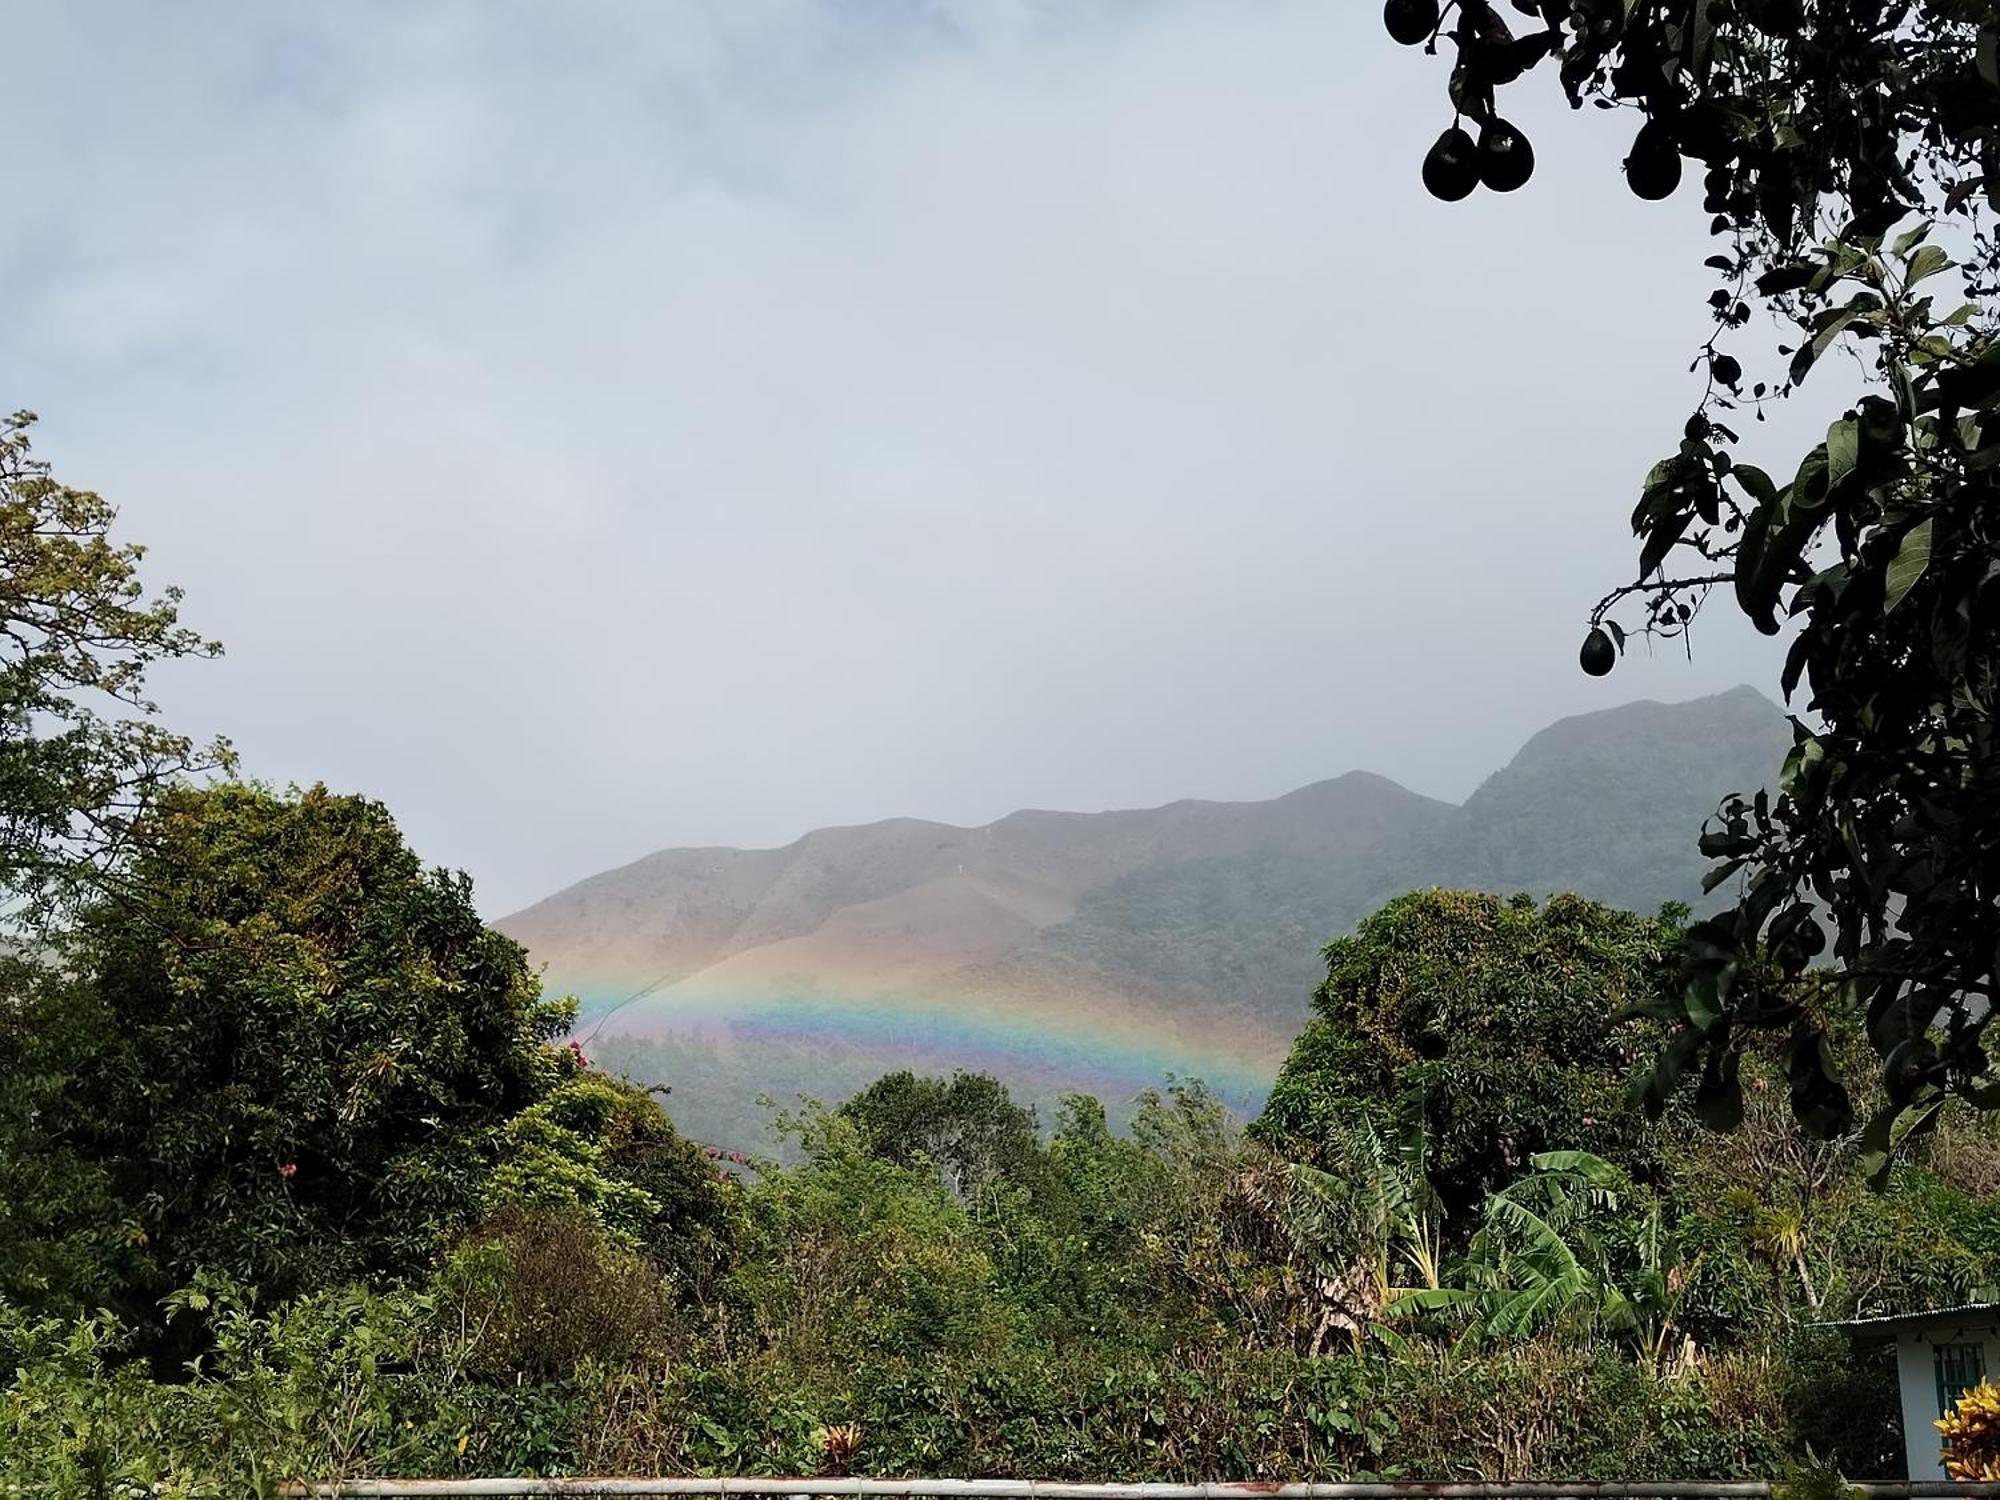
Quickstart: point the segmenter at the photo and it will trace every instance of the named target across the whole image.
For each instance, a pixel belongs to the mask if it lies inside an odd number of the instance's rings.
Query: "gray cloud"
[[[1630,123],[1568,113],[1539,78],[1516,91],[1542,167],[1526,191],[1444,207],[1422,195],[1416,164],[1447,116],[1441,63],[1389,45],[1372,6],[1293,0],[1131,3],[381,3],[38,7],[12,26],[32,75],[0,99],[12,164],[0,253],[0,398],[41,410],[45,454],[108,495],[229,656],[162,681],[176,723],[233,734],[252,773],[365,790],[391,803],[426,856],[473,870],[491,912],[664,843],[782,841],[812,825],[907,813],[978,823],[1020,805],[1092,807],[1271,793],[1358,765],[1455,798],[1549,717],[1642,696],[1677,698],[1775,674],[1775,652],[1717,611],[1691,663],[1671,652],[1591,682],[1573,667],[1584,610],[1632,565],[1626,521],[1639,477],[1676,435],[1702,322],[1704,226],[1692,189],[1665,206],[1630,200],[1617,175]]]

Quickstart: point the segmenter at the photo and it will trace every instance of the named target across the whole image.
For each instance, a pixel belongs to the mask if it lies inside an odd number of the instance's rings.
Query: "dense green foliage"
[[[43,1125],[126,1206],[120,1279],[147,1304],[206,1268],[283,1294],[421,1267],[437,1252],[440,1228],[466,1221],[480,1206],[500,1124],[534,1101],[548,1067],[542,1044],[561,1034],[569,1012],[541,1001],[520,948],[482,926],[463,879],[422,870],[379,805],[316,790],[284,799],[246,786],[165,793],[143,826],[144,841],[127,877],[83,913],[62,944],[69,975],[49,981],[57,1000],[44,1028],[92,1040],[42,1106]]]
[[[953,1193],[968,1198],[997,1181],[1032,1182],[1038,1166],[1034,1112],[1015,1103],[1005,1089],[989,1076],[959,1071],[949,1082],[901,1071],[875,1081],[841,1106],[841,1114],[854,1123],[871,1154],[901,1166],[933,1166]]]
[[[1928,1127],[1949,1097],[2000,1105],[1983,1038],[2000,984],[2000,752],[2000,531],[1994,526],[2000,471],[2000,22],[1988,0],[1516,0],[1537,27],[1519,38],[1486,0],[1452,6],[1451,126],[1424,168],[1433,192],[1456,199],[1491,175],[1487,148],[1519,136],[1497,113],[1497,89],[1550,62],[1573,105],[1644,112],[1625,165],[1629,187],[1646,199],[1673,195],[1686,158],[1700,164],[1715,253],[1709,333],[1693,354],[1706,385],[1674,451],[1647,475],[1631,523],[1641,543],[1637,577],[1596,606],[1582,656],[1586,671],[1610,671],[1625,638],[1617,607],[1643,600],[1643,630],[1678,635],[1717,586],[1766,634],[1795,629],[1781,684],[1808,697],[1777,793],[1731,798],[1702,842],[1718,883],[1742,876],[1733,906],[1689,931],[1682,982],[1659,1006],[1679,1034],[1660,1064],[1661,1093],[1699,1064],[1704,1095],[1722,1112],[1736,1110],[1739,1052],[1751,1032],[1789,1033],[1785,1064],[1798,1120],[1823,1137],[1844,1131],[1854,1106],[1821,1041],[1831,1011],[1862,1019],[1883,1079],[1868,1145],[1882,1162],[1901,1131]],[[1772,474],[1743,460],[1742,415],[1799,392],[1817,366],[1845,353],[1865,372],[1866,393],[1830,418],[1824,441]],[[1824,953],[1843,982],[1820,1008],[1800,1006],[1792,981]],[[1776,323],[1778,361],[1766,367],[1747,345],[1758,312]],[[1440,17],[1435,6],[1390,28],[1406,43],[1434,36]]]
[[[1314,997],[1314,1013],[1275,1084],[1258,1130],[1308,1159],[1356,1120],[1386,1131],[1411,1097],[1419,1098],[1430,1143],[1430,1176],[1453,1208],[1470,1209],[1517,1172],[1532,1154],[1561,1147],[1587,1148],[1637,1166],[1645,1159],[1650,1134],[1626,1107],[1625,1082],[1635,1038],[1614,1032],[1610,1019],[1623,1008],[1651,997],[1668,975],[1672,927],[1565,895],[1544,905],[1465,892],[1428,891],[1396,899],[1326,950],[1328,974]]]
[[[1538,1333],[1402,1333],[1309,1357],[1304,1348],[1318,1295],[1308,1233],[1266,1188],[1277,1168],[1241,1146],[1196,1093],[1150,1101],[1142,1139],[1111,1136],[1082,1104],[1045,1144],[1037,1196],[1000,1184],[967,1201],[934,1171],[881,1159],[841,1114],[813,1110],[796,1120],[804,1161],[727,1189],[736,1228],[730,1267],[709,1298],[676,1304],[646,1261],[589,1220],[558,1210],[508,1210],[465,1239],[433,1276],[394,1288],[333,1288],[290,1301],[258,1299],[207,1277],[176,1303],[209,1328],[201,1378],[161,1382],[120,1357],[121,1332],[110,1324],[15,1318],[0,1331],[17,1374],[0,1407],[0,1474],[81,1494],[90,1472],[228,1493],[248,1479],[298,1473],[815,1471],[827,1423],[859,1422],[864,1471],[1156,1476],[1557,1474],[1605,1478],[1773,1474],[1810,1435],[1864,1473],[1896,1448],[1848,1402],[1855,1387],[1880,1404],[1883,1371],[1857,1368],[1843,1345],[1814,1342],[1795,1358],[1758,1264],[1737,1274],[1759,1316],[1715,1344],[1651,1354],[1615,1326],[1596,1331],[1574,1302]],[[1814,1260],[1837,1255],[1838,1216],[1806,1238]]]
[[[156,1317],[162,1297],[216,1274],[280,1299],[355,1282],[377,1285],[427,1272],[454,1238],[501,1204],[580,1209],[689,1287],[713,1270],[720,1203],[714,1172],[645,1092],[586,1071],[579,1053],[554,1045],[574,1007],[543,1000],[520,947],[482,924],[463,877],[423,870],[380,805],[315,789],[288,796],[227,784],[162,791],[138,826],[137,853],[60,936],[60,968],[21,968],[22,987],[0,1034],[15,1112],[0,1135],[0,1174],[19,1189],[0,1232],[0,1295],[26,1308],[115,1308],[158,1358],[186,1352],[188,1320],[169,1327]]]
[[[812,1104],[780,1118],[791,1162],[734,1162],[680,1139],[653,1096],[607,1076],[562,1042],[512,947],[465,918],[460,885],[415,866],[379,808],[358,800],[230,787],[164,798],[155,857],[187,862],[152,922],[108,900],[83,921],[61,993],[107,1007],[126,984],[148,1007],[80,1031],[70,1061],[101,1080],[60,1113],[64,1148],[97,1168],[65,1207],[71,1229],[103,1221],[121,1254],[75,1258],[70,1282],[14,1274],[0,1317],[0,1485],[59,1495],[124,1481],[194,1496],[256,1492],[294,1475],[857,1470],[1155,1477],[1566,1475],[1582,1478],[1772,1475],[1812,1446],[1857,1473],[1893,1472],[1898,1459],[1888,1371],[1804,1326],[1836,1313],[1959,1296],[2000,1279],[2000,1141],[1974,1120],[1951,1118],[1883,1196],[1860,1183],[1853,1147],[1809,1144],[1787,1128],[1779,1088],[1758,1093],[1734,1135],[1643,1121],[1622,1090],[1637,1049],[1614,1013],[1662,975],[1671,927],[1566,897],[1543,905],[1432,891],[1397,901],[1331,949],[1317,1012],[1265,1117],[1248,1137],[1199,1083],[1142,1096],[1121,1133],[1095,1099],[1070,1098],[1044,1129],[988,1077],[890,1075],[834,1110]],[[374,1066],[414,994],[430,1018],[392,1079]],[[475,1017],[485,1015],[491,1082],[464,1084]],[[170,1086],[221,1056],[238,1060],[195,1092]],[[851,1424],[860,1446],[837,1455],[827,1428]],[[373,1196],[410,1177],[451,1190]],[[149,1099],[158,1140],[129,1122]]]

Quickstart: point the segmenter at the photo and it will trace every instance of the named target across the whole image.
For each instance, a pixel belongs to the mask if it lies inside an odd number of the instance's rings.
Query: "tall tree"
[[[144,548],[111,539],[115,511],[99,495],[61,483],[30,449],[31,412],[0,419],[0,892],[12,917],[42,913],[92,875],[114,865],[149,794],[181,773],[228,760],[225,743],[203,749],[160,725],[144,684],[148,668],[165,659],[216,654],[220,648],[178,623],[178,589],[149,596],[137,573]]]
[[[1395,899],[1325,951],[1329,971],[1253,1132],[1275,1146],[1338,1171],[1357,1127],[1391,1140],[1416,1129],[1426,1138],[1428,1170],[1446,1209],[1458,1222],[1470,1221],[1487,1195],[1514,1179],[1536,1152],[1582,1145],[1629,1165],[1648,1163],[1656,1143],[1625,1092],[1637,1036],[1612,1025],[1617,1012],[1657,993],[1673,927],[1565,894],[1539,907],[1527,896],[1507,901],[1482,893],[1426,890]]]
[[[0,1292],[57,1302],[92,1286],[100,1269],[127,1246],[104,1178],[49,1129],[51,1112],[59,1113],[92,1040],[75,1024],[63,978],[48,968],[47,922],[74,908],[129,856],[133,832],[152,796],[182,773],[228,764],[228,746],[220,741],[204,749],[163,727],[146,692],[147,670],[163,660],[214,655],[220,648],[178,623],[178,590],[149,594],[138,575],[144,549],[112,539],[113,509],[100,496],[61,482],[31,448],[31,412],[0,418],[0,1205]]]
[[[1679,636],[1718,591],[1767,633],[1794,632],[1780,687],[1803,701],[1778,794],[1729,798],[1703,838],[1716,885],[1737,880],[1735,904],[1689,931],[1681,985],[1659,1007],[1676,1031],[1660,1062],[1654,1102],[1689,1075],[1715,1120],[1741,1112],[1736,1060],[1748,1033],[1781,1032],[1796,1116],[1819,1135],[1846,1130],[1853,1110],[1824,1040],[1829,1005],[1864,1019],[1889,1102],[1868,1125],[1878,1155],[1956,1096],[2000,1108],[2000,1084],[1983,1045],[2000,969],[2000,750],[1993,727],[2000,676],[2000,272],[2000,24],[1990,0],[1512,0],[1533,23],[1521,36],[1484,0],[1388,0],[1384,16],[1397,40],[1455,53],[1447,88],[1453,121],[1424,160],[1424,182],[1440,198],[1522,187],[1533,171],[1532,145],[1498,110],[1499,90],[1551,63],[1568,98],[1635,120],[1625,182],[1642,199],[1671,198],[1692,161],[1716,245],[1707,332],[1692,353],[1704,390],[1673,451],[1647,474],[1631,521],[1640,544],[1637,573],[1593,608],[1581,660],[1586,672],[1610,672],[1631,630]],[[1804,389],[1818,366],[1846,353],[1868,374],[1868,390],[1851,408],[1830,411],[1825,440],[1775,475],[1740,459],[1745,421]],[[1838,984],[1803,988],[1792,981],[1824,957]],[[1751,347],[1763,320],[1776,324],[1774,360]]]

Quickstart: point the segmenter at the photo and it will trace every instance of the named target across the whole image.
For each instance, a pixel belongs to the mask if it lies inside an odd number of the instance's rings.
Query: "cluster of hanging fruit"
[[[1422,180],[1433,196],[1446,201],[1460,201],[1481,184],[1496,192],[1510,192],[1526,184],[1534,168],[1533,148],[1525,134],[1506,120],[1495,117],[1483,122],[1477,140],[1460,125],[1451,125],[1436,141],[1423,161]]]
[[[1461,120],[1470,117],[1479,129],[1476,137],[1456,119],[1437,139],[1423,161],[1422,178],[1427,191],[1443,201],[1460,201],[1481,185],[1502,194],[1522,187],[1533,174],[1535,159],[1532,144],[1521,129],[1493,111],[1494,86],[1511,81],[1560,45],[1558,19],[1550,14],[1548,31],[1517,40],[1494,9],[1480,0],[1461,0],[1459,25],[1450,37],[1457,43],[1460,60],[1452,75],[1451,94]],[[1692,135],[1718,136],[1717,122],[1701,118],[1690,131],[1684,123],[1656,116],[1642,126],[1624,163],[1628,183],[1635,195],[1652,201],[1669,197],[1681,183],[1683,150],[1712,159],[1711,141],[1684,139]],[[1385,0],[1384,23],[1393,40],[1406,46],[1434,44],[1443,18],[1439,0]],[[1542,13],[1541,1],[1516,0],[1516,8],[1533,15]]]
[[[1765,231],[1780,247],[1791,243],[1827,199],[1844,203],[1854,234],[1882,233],[1920,200],[1907,139],[1913,118],[1934,118],[1945,130],[1916,144],[1934,155],[1968,157],[1967,141],[1985,140],[1985,159],[1952,160],[1959,176],[1984,177],[1995,209],[2000,209],[2000,8],[1975,0],[1929,0],[1913,15],[1907,0],[1727,0],[1506,0],[1534,25],[1517,37],[1492,0],[1384,0],[1384,24],[1395,42],[1434,51],[1447,42],[1456,54],[1448,88],[1456,117],[1424,159],[1423,182],[1439,198],[1456,202],[1481,185],[1502,193],[1520,187],[1533,172],[1534,154],[1526,136],[1494,109],[1495,91],[1552,58],[1571,107],[1636,108],[1646,115],[1623,162],[1627,185],[1642,200],[1665,200],[1681,186],[1684,157],[1706,167],[1704,206],[1715,234]],[[1979,20],[1980,63],[1964,57],[1967,29]]]
[[[1424,160],[1422,174],[1426,189],[1445,202],[1464,199],[1480,184],[1495,192],[1511,192],[1523,186],[1533,174],[1535,160],[1532,145],[1523,131],[1491,111],[1492,85],[1516,77],[1549,49],[1540,38],[1531,38],[1525,52],[1488,8],[1486,17],[1466,8],[1461,53],[1474,61],[1462,61],[1451,80],[1454,103],[1480,126],[1477,138],[1456,122],[1440,136]],[[1438,0],[1386,0],[1383,19],[1392,38],[1403,45],[1426,44],[1435,38],[1442,18]],[[1477,50],[1485,42],[1496,42],[1500,55],[1487,56]]]

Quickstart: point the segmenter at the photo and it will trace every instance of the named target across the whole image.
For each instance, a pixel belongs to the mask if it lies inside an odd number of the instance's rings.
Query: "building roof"
[[[1889,1338],[1903,1332],[1943,1326],[2000,1322],[2000,1301],[1986,1300],[1929,1309],[1820,1323],[1814,1326],[1836,1329],[1858,1338]]]

